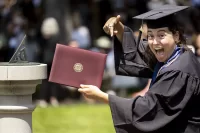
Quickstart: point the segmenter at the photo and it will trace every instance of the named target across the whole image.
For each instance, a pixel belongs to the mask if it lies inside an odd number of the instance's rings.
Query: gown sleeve
[[[117,97],[118,96],[109,95],[109,103],[112,115],[114,126],[117,133],[128,133],[140,131],[143,132],[151,132],[163,129],[170,123],[173,121],[175,121],[181,125],[182,120],[180,116],[184,114],[184,111],[190,99],[193,94],[193,92],[198,85],[196,81],[197,79],[185,73],[174,71],[170,71],[172,72],[167,72],[160,76],[159,76],[157,81],[153,85],[149,91],[143,97],[139,96],[133,99],[129,99]]]
[[[149,78],[151,78],[151,76],[153,72],[152,68],[147,64],[148,60],[145,56],[146,49],[148,45],[146,40],[141,40],[138,47],[137,44],[137,40],[130,28],[129,28],[125,26],[124,29],[123,39],[122,43],[118,41],[118,40],[115,36],[114,39],[114,48],[115,66],[116,74],[118,75],[131,76]]]

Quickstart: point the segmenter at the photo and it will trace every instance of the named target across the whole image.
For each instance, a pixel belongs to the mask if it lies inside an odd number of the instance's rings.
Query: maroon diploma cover
[[[51,70],[49,78],[49,81],[52,82],[58,83],[63,85],[76,87],[79,88],[81,83],[82,84],[94,85],[100,88],[101,86],[104,71],[107,54],[104,54],[87,50],[72,47],[60,44],[57,44],[56,47]]]

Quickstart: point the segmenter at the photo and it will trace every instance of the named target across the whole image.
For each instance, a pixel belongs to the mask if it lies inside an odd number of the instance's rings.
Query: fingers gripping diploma
[[[81,84],[80,87],[82,87],[77,90],[81,93],[87,98],[95,100],[98,100],[102,102],[108,103],[108,94],[105,93],[101,91],[98,87],[91,85],[85,85]]]

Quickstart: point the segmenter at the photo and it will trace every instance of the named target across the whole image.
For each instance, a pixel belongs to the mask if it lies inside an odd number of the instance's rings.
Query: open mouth
[[[155,50],[156,54],[160,54],[164,53],[164,48],[155,48]]]

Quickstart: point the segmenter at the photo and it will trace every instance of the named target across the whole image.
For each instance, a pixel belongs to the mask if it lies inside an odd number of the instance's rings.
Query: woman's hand
[[[112,17],[109,19],[108,20],[103,27],[103,30],[112,37],[114,35],[116,35],[119,40],[121,41],[123,36],[124,29],[124,25],[120,22],[120,18],[121,18],[119,14],[117,17]]]
[[[108,103],[108,94],[105,93],[101,91],[98,87],[91,85],[80,85],[81,88],[78,89],[79,93],[80,92],[87,98],[100,101],[107,103]]]

